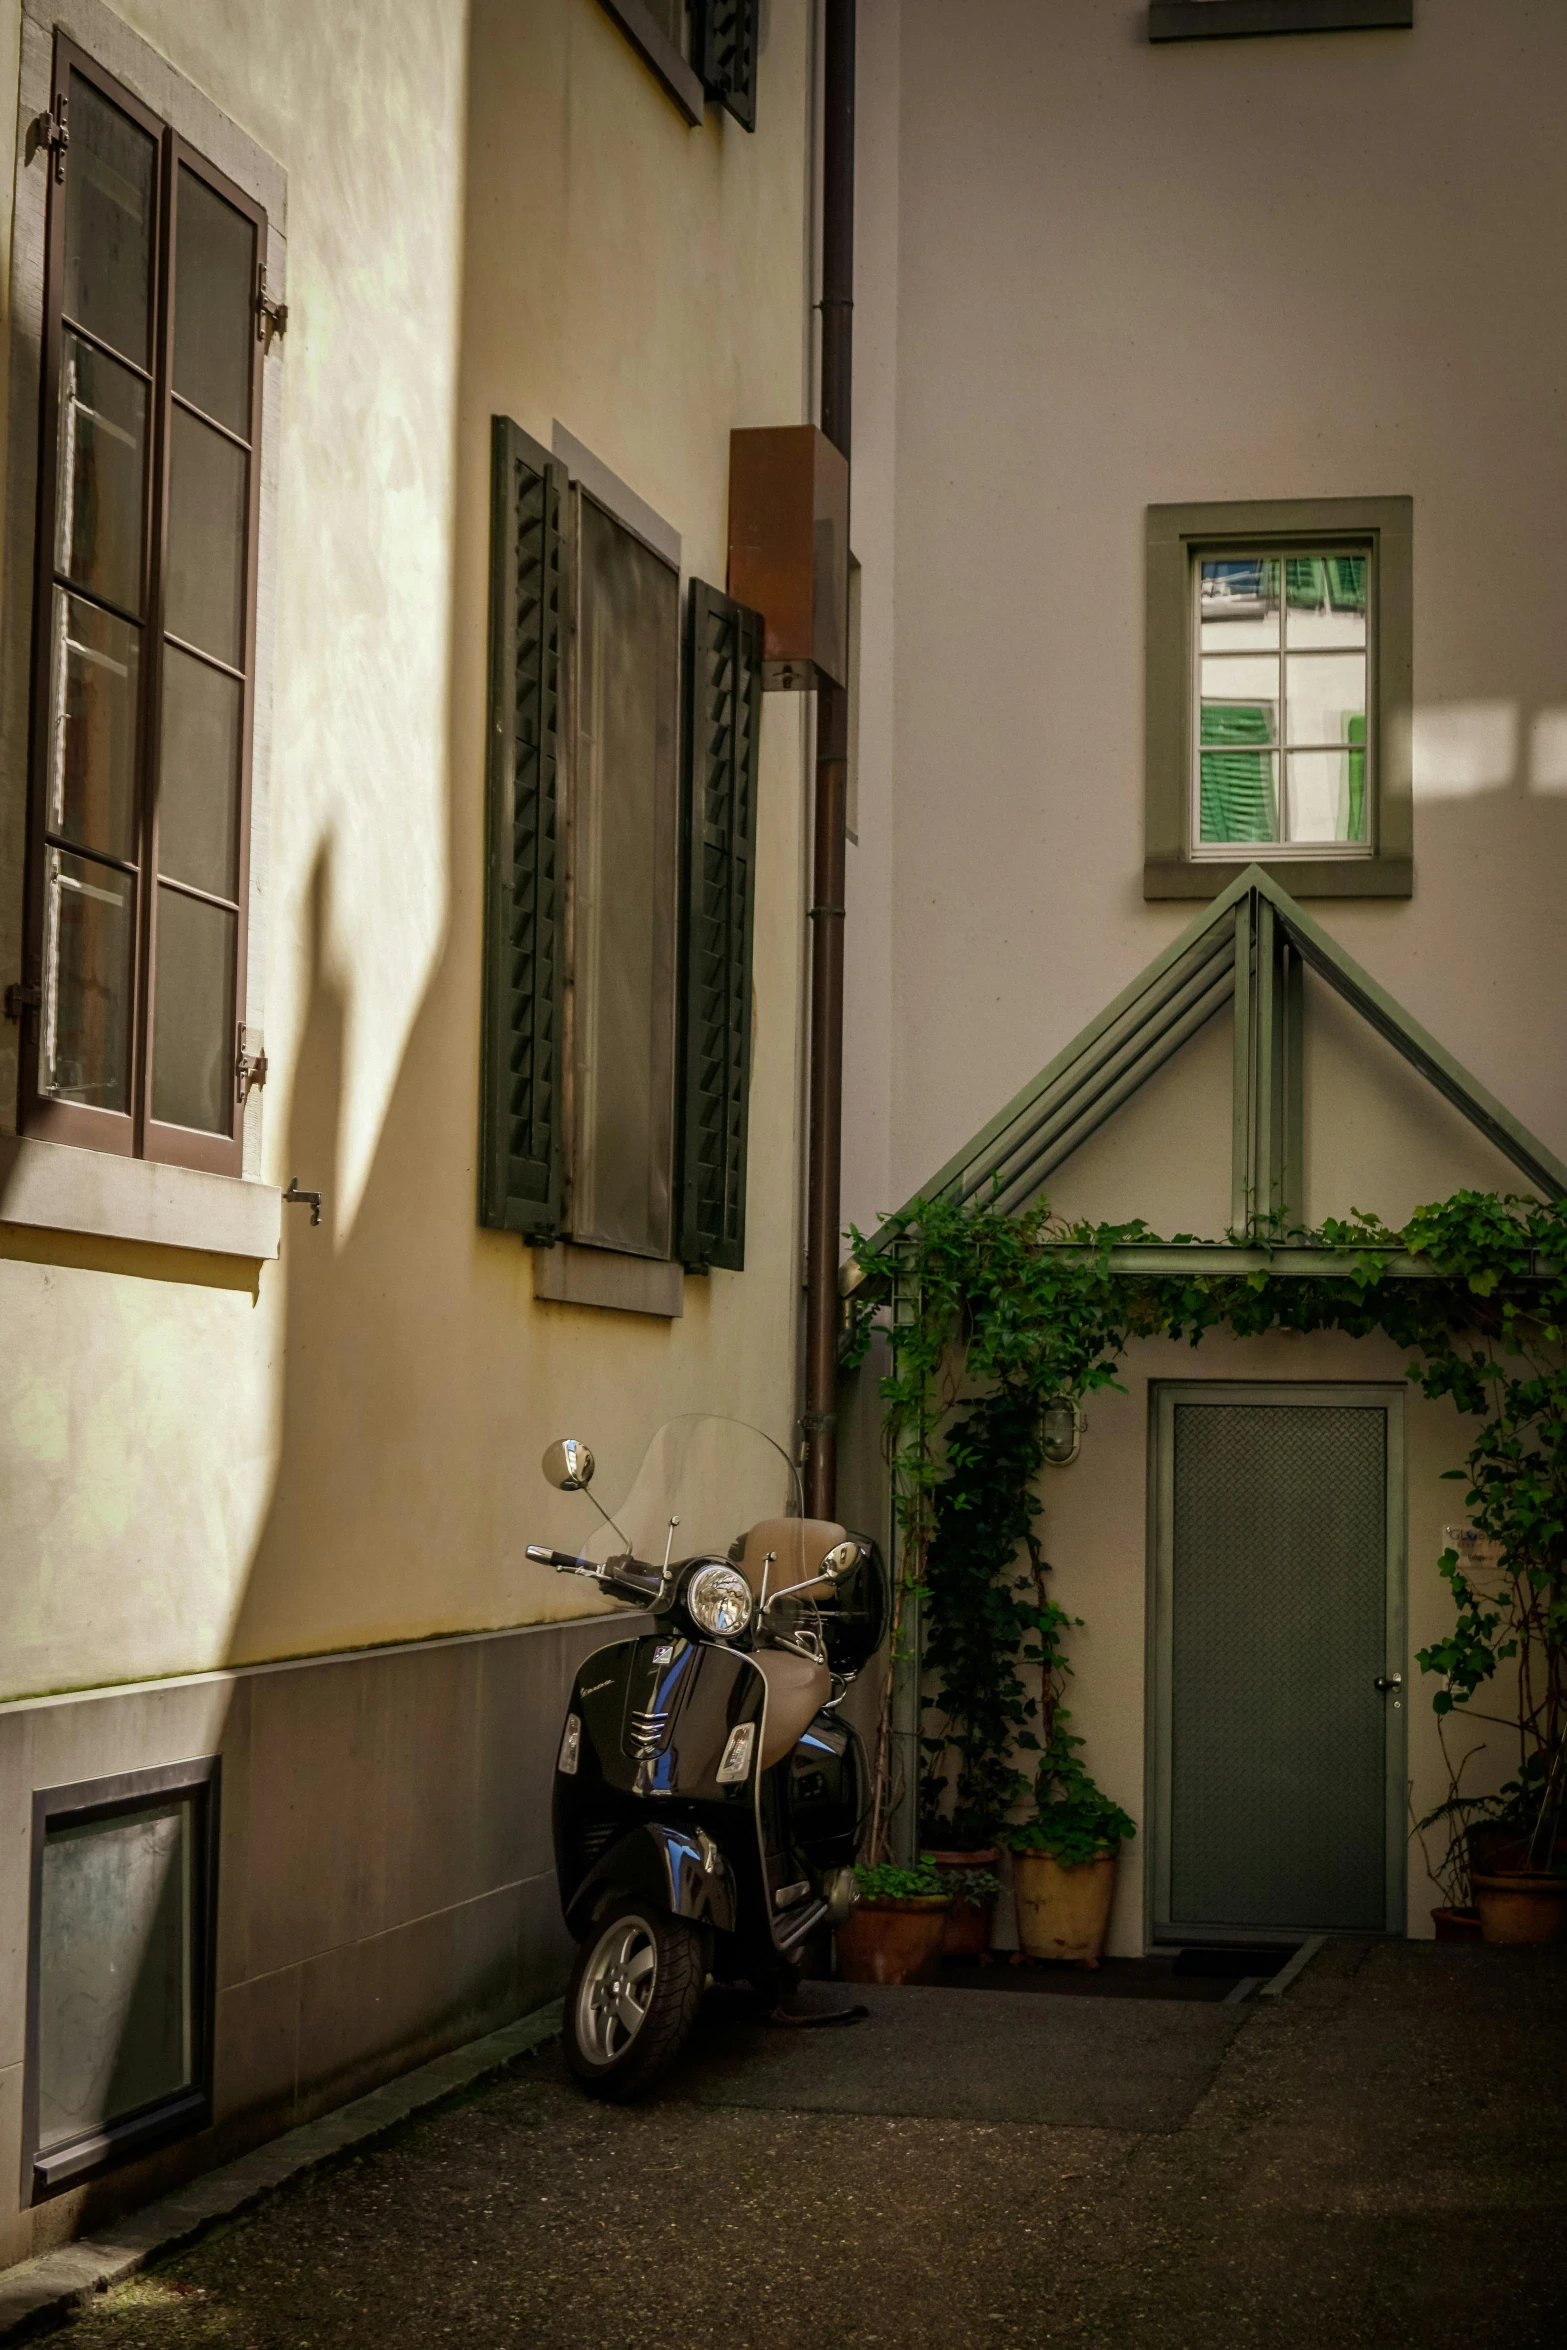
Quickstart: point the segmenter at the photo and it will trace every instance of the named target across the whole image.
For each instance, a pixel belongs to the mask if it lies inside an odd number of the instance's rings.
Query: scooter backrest
[[[758,1521],[746,1536],[740,1567],[757,1599],[761,1599],[764,1570],[769,1551],[775,1554],[772,1566],[766,1569],[768,1597],[788,1587],[817,1579],[815,1589],[798,1593],[801,1598],[823,1598],[833,1589],[830,1578],[816,1576],[828,1551],[845,1538],[845,1529],[835,1522],[808,1518],[775,1518]]]

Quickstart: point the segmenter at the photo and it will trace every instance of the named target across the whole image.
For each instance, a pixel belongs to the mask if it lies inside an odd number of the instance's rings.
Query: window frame
[[[1257,863],[1295,897],[1408,897],[1413,887],[1411,741],[1412,669],[1412,499],[1390,498],[1152,505],[1147,510],[1144,897],[1204,899],[1219,895],[1244,865]],[[1366,755],[1371,850],[1258,843],[1212,844],[1195,854],[1193,813],[1197,775],[1197,602],[1193,572],[1200,556],[1236,553],[1288,556],[1341,551],[1347,543],[1369,552],[1373,582],[1367,652]]]
[[[683,645],[687,591],[680,561],[617,508],[622,504],[585,470],[569,465],[562,528],[567,595],[564,790],[565,904],[563,927],[563,1123],[564,1177],[561,1236],[575,1246],[660,1264],[678,1257],[678,1208],[682,925],[682,831],[681,824]],[[667,806],[659,810],[669,829],[659,848],[668,858],[667,1010],[659,1020],[668,1030],[667,1134],[664,1165],[652,1173],[664,1183],[666,1244],[650,1251],[577,1230],[590,1118],[582,1087],[583,1008],[580,980],[591,944],[580,916],[588,809],[583,754],[583,617],[587,569],[582,550],[582,518],[587,504],[673,578],[674,608],[669,644],[671,667],[659,684],[660,701],[667,695],[668,747]]]
[[[135,2158],[154,2146],[210,2126],[212,2120],[221,1780],[221,1757],[207,1756],[179,1763],[33,1791],[30,1859],[22,2129],[23,2200],[35,2205]],[[191,2086],[46,2152],[39,2147],[42,1893],[45,1844],[51,1827],[96,1825],[180,1796],[192,1799],[190,1975],[192,2065]]]
[[[60,1101],[40,1089],[43,1005],[26,1007],[18,1102],[20,1130],[42,1140],[231,1176],[242,1173],[244,1109],[237,1078],[240,1031],[246,1027],[265,347],[258,326],[252,349],[247,485],[236,896],[230,903],[235,916],[233,981],[234,1073],[227,1133],[208,1133],[156,1120],[152,1107],[152,1052],[159,891],[156,771],[160,747],[166,639],[169,450],[174,412],[172,276],[177,252],[178,174],[186,168],[251,221],[256,234],[253,309],[269,254],[267,209],[65,31],[55,32],[50,97],[56,104],[76,73],[156,141],[157,220],[152,276],[153,363],[148,372],[148,441],[143,488],[142,689],[135,753],[136,899],[130,990],[130,1108],[125,1112]],[[39,395],[37,524],[33,577],[24,942],[24,968],[41,976],[45,948],[48,784],[52,728],[52,612],[56,587],[54,553],[63,308],[64,240],[68,184],[50,169],[45,237],[42,373]]]

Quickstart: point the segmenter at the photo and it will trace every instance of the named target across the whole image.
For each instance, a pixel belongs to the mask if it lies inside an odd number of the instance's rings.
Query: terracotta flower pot
[[[897,1899],[862,1899],[836,1934],[839,1975],[846,1981],[885,1984],[927,1983],[935,1980],[938,1972],[949,1897],[945,1894]]]
[[[974,1901],[955,1893],[946,1920],[941,1953],[943,1958],[971,1958],[989,1953],[992,1941],[995,1909],[995,1897]],[[996,1870],[1000,1856],[996,1847],[969,1850],[935,1850],[922,1852],[921,1859],[942,1871]]]
[[[1432,1914],[1436,1941],[1442,1942],[1474,1942],[1481,1939],[1480,1917],[1477,1909],[1463,1909],[1439,1906]]]
[[[1013,1877],[1020,1942],[1026,1955],[1038,1959],[1075,1961],[1096,1968],[1104,1951],[1115,1884],[1116,1855],[1108,1854],[1067,1867],[1045,1852],[1019,1852],[1014,1855]]]
[[[1553,1875],[1498,1871],[1474,1875],[1472,1880],[1479,1914],[1481,1938],[1488,1943],[1510,1945],[1567,1941],[1567,1878]]]

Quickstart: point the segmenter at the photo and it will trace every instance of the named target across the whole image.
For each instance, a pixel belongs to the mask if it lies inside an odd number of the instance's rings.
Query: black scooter
[[[616,1544],[602,1560],[528,1545],[529,1560],[592,1579],[600,1591],[652,1613],[654,1629],[595,1651],[576,1676],[557,1759],[553,1811],[556,1870],[567,1925],[580,1946],[565,2001],[564,2040],[571,2068],[589,2092],[618,2099],[639,2095],[667,2070],[687,2037],[708,1980],[749,1983],[778,2013],[793,1991],[812,1930],[844,1919],[855,1901],[853,1867],[865,1824],[870,1780],[858,1735],[835,1712],[848,1685],[880,1647],[887,1616],[886,1576],[874,1542],[793,1512],[757,1518],[725,1544],[671,1560],[677,1516],[667,1518],[662,1566],[640,1557],[606,1516]],[[561,1490],[585,1493],[595,1465],[587,1446],[568,1438],[545,1453],[544,1475]],[[774,1471],[765,1499],[792,1501],[793,1470],[764,1438]],[[746,1480],[715,1470],[732,1510]],[[740,1425],[710,1421],[669,1425],[708,1433]],[[702,1445],[675,1444],[690,1469]]]

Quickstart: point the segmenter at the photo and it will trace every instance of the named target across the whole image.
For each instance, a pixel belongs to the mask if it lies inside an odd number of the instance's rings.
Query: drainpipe
[[[848,697],[846,689],[823,682],[817,691],[816,778],[811,925],[811,1008],[807,1217],[807,1293],[805,1389],[807,1514],[831,1519],[835,1514],[837,1450],[836,1427],[842,1103],[844,916],[848,731]],[[824,41],[820,421],[823,434],[850,457],[854,194],[855,0],[824,0]]]

